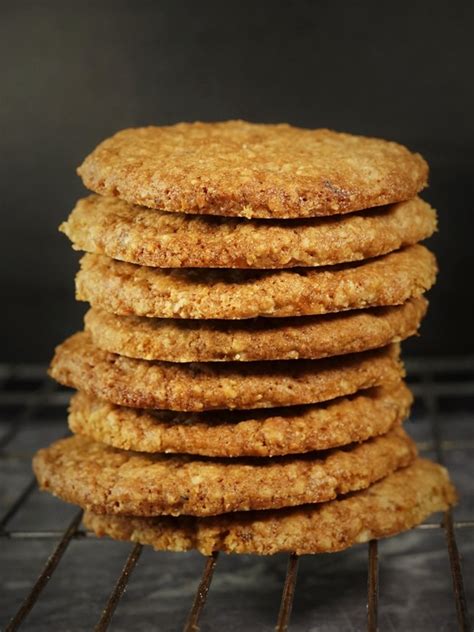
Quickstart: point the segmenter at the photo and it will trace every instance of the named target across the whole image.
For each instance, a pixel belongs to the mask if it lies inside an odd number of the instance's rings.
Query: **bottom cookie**
[[[216,550],[231,553],[268,555],[283,552],[306,554],[340,551],[354,544],[393,535],[416,526],[432,513],[445,510],[456,502],[456,492],[444,467],[427,460],[417,459],[413,464],[390,475],[366,489],[337,500],[297,508],[229,514],[208,518],[178,517],[140,518],[103,515],[85,512],[84,525],[99,536],[107,535],[117,540],[129,540],[151,546],[158,550],[186,551],[194,548],[207,556]]]

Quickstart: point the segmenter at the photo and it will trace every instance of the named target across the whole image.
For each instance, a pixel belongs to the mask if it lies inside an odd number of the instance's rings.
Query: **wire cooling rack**
[[[1,579],[0,622],[8,632],[19,629],[32,630],[180,630],[296,630],[340,631],[349,630],[470,630],[466,597],[471,589],[468,580],[474,573],[474,496],[472,492],[471,460],[474,443],[474,357],[460,358],[421,358],[408,360],[409,383],[417,396],[409,430],[417,439],[421,452],[448,466],[462,496],[458,508],[395,538],[359,546],[337,554],[312,556],[281,555],[268,558],[216,555],[204,558],[195,552],[177,554],[155,552],[140,545],[102,540],[81,528],[82,511],[38,491],[30,467],[32,452],[66,433],[64,421],[69,392],[48,379],[42,366],[0,365],[0,575]]]

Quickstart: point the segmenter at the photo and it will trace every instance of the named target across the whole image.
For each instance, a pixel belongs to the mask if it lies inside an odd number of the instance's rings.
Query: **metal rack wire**
[[[431,428],[431,439],[425,447],[434,451],[439,462],[444,463],[446,453],[460,446],[454,441],[443,441],[440,422],[440,408],[463,400],[474,411],[474,357],[461,358],[413,359],[408,362],[409,379],[418,407],[423,407]],[[8,411],[8,425],[0,441],[0,459],[12,458],[7,449],[22,427],[36,418],[40,410],[46,408],[64,411],[70,393],[46,379],[44,366],[18,366],[0,365],[0,411]],[[36,487],[33,476],[0,515],[0,541],[23,540],[57,540],[42,570],[18,609],[4,629],[8,632],[18,630],[42,595],[45,588],[60,564],[72,540],[85,540],[96,536],[81,529],[82,510],[77,512],[64,530],[36,530],[33,524],[29,530],[9,529],[12,519],[29,500]],[[448,510],[440,524],[430,523],[421,525],[418,530],[426,533],[434,529],[440,529],[444,532],[447,554],[449,558],[458,629],[465,632],[470,629],[457,536],[460,530],[474,529],[474,520],[454,520],[452,512]],[[131,544],[129,554],[105,604],[94,630],[100,631],[107,630],[144,548],[138,544]],[[374,632],[378,629],[379,577],[378,542],[370,541],[367,547],[367,631]],[[184,627],[186,632],[197,631],[211,586],[213,575],[219,561],[218,553],[205,559],[200,581]],[[288,630],[297,581],[299,558],[295,555],[289,555],[279,611],[275,629],[281,632]],[[462,449],[474,447],[463,439]],[[25,471],[30,467],[25,461]],[[444,398],[450,400],[443,405]]]

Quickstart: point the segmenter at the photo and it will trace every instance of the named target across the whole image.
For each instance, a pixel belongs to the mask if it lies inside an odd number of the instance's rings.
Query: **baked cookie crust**
[[[414,297],[399,306],[384,307],[325,315],[294,318],[260,319],[231,321],[215,320],[208,321],[175,319],[161,319],[131,316],[120,316],[97,309],[90,309],[85,317],[85,328],[90,334],[95,345],[104,350],[134,358],[175,362],[259,361],[264,360],[315,359],[358,352],[385,346],[393,342],[398,342],[416,334],[429,304],[424,297]]]
[[[189,411],[220,409],[244,409],[277,407],[321,402],[352,393],[362,389],[398,381],[404,374],[397,344],[378,350],[314,361],[307,360],[252,363],[200,363],[182,364],[132,359],[103,351],[94,346],[88,334],[80,331],[57,348],[50,369],[50,375],[59,382],[110,402],[128,407]]]
[[[369,211],[331,218],[303,220],[250,220],[209,216],[194,216],[158,211],[129,204],[117,198],[93,195],[78,201],[69,218],[59,227],[72,241],[74,249],[108,256],[115,259],[144,266],[166,268],[249,268],[266,269],[332,265],[375,257],[418,242],[430,236],[436,230],[436,213],[427,203],[417,197],[407,201]]]
[[[423,246],[415,245],[360,264],[348,264],[326,268],[267,271],[167,269],[150,268],[117,261],[102,255],[86,254],[81,261],[81,269],[76,278],[76,296],[78,300],[88,301],[92,306],[114,314],[165,318],[215,319],[243,319],[261,316],[276,317],[315,315],[369,307],[400,304],[414,296],[418,296],[430,288],[434,282],[437,270],[436,261],[433,254]]]
[[[339,214],[409,199],[415,196],[427,183],[428,167],[422,157],[393,142],[319,129],[313,130],[297,128],[286,124],[273,125],[255,124],[242,121],[229,121],[213,123],[185,123],[164,127],[148,127],[123,130],[101,143],[85,160],[78,170],[86,187],[99,194],[115,196],[128,202],[162,210],[230,216],[273,218],[292,218]]]
[[[88,511],[83,518],[85,526],[99,536],[106,535],[118,540],[131,540],[161,550],[181,551],[197,549],[206,556],[215,551],[230,553],[269,555],[284,552],[303,554],[337,552],[355,544],[386,537],[408,530],[421,523],[432,513],[446,510],[457,501],[456,492],[444,467],[424,459],[417,459],[410,465],[393,473],[366,489],[326,503],[286,509],[223,515],[209,518],[178,517],[138,518],[95,514]]]
[[[209,516],[229,512],[278,508],[330,500],[341,494],[364,488],[399,468],[408,465],[416,456],[416,445],[399,426],[386,434],[355,445],[326,452],[296,457],[275,457],[271,459],[250,459],[214,460],[185,456],[148,455],[115,449],[79,436],[62,439],[39,451],[34,458],[33,466],[40,486],[65,500],[97,513],[140,516],[173,515]]]
[[[404,383],[400,382],[385,386],[361,391],[350,397],[344,397],[322,404],[256,411],[223,411],[204,413],[176,413],[169,411],[152,411],[118,406],[79,392],[71,400],[69,415],[69,426],[72,432],[120,449],[154,453],[183,453],[215,457],[270,457],[324,450],[359,442],[385,433],[402,422],[408,415],[413,397]]]

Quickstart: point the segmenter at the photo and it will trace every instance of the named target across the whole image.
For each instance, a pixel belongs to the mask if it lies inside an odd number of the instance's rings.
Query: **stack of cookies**
[[[327,131],[233,121],[213,124],[198,123],[124,130],[99,145],[78,170],[93,195],[79,201],[62,230],[84,254],[76,281],[77,299],[89,302],[84,329],[57,348],[50,374],[61,383],[78,389],[70,404],[69,424],[74,435],[38,452],[33,464],[41,487],[85,509],[85,525],[98,534],[150,544],[157,549],[215,551],[268,554],[284,551],[311,553],[340,550],[354,543],[393,534],[422,522],[431,512],[448,509],[456,494],[443,467],[417,457],[416,447],[402,426],[412,402],[399,356],[399,342],[416,333],[428,305],[423,295],[435,281],[436,259],[420,242],[436,230],[436,213],[417,195],[427,182],[427,165],[421,157],[394,143]]]

